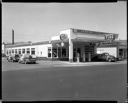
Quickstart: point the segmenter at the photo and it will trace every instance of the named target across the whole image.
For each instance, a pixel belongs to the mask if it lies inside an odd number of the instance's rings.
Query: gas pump
[[[89,51],[88,56],[88,62],[91,62],[91,53]]]
[[[77,53],[77,62],[80,62],[80,55],[81,54]]]
[[[84,52],[83,55],[83,62],[86,62],[86,57]]]

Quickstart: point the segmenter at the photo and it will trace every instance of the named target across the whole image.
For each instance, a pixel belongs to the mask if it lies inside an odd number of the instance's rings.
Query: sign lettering
[[[105,35],[105,40],[111,40],[109,41],[115,40],[115,35],[111,34],[112,35]]]

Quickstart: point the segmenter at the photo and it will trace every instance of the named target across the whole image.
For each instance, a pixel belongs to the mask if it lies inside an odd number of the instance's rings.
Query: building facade
[[[47,41],[34,43],[25,43],[9,45],[5,44],[5,49],[6,55],[15,54],[28,54],[35,55],[38,57],[42,57],[63,60],[69,60],[70,62],[77,61],[84,62],[91,61],[91,56],[92,58],[94,54],[107,52],[108,53],[118,58],[118,57],[127,58],[127,42],[125,41],[118,40],[118,34],[112,33],[101,32],[86,30],[79,29],[69,28],[58,33],[58,35],[51,37],[51,41]]]

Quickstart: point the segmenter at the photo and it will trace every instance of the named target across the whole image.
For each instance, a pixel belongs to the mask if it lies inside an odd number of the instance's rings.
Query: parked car
[[[18,62],[20,58],[20,55],[16,54],[12,56],[12,62]]]
[[[26,64],[29,63],[36,63],[37,60],[36,57],[31,56],[33,55],[26,54],[24,55],[22,55],[19,60],[19,61],[17,62]]]
[[[13,54],[15,55],[9,55],[7,58],[8,62],[18,62],[20,57],[18,54]]]
[[[7,58],[8,62],[12,62],[13,58],[12,55],[11,55],[7,56]]]
[[[6,57],[6,54],[2,53],[2,57]]]
[[[100,54],[96,54],[95,56],[93,56],[91,60],[94,61],[106,61],[110,62],[114,61],[115,62],[116,61],[116,57],[113,57],[115,56],[108,54],[110,53],[104,53]]]
[[[124,59],[124,58],[120,56],[121,57],[116,58],[118,62],[119,61],[125,60]]]

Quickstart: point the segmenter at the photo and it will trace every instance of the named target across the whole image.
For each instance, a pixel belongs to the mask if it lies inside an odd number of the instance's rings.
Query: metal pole
[[[61,59],[62,57],[62,45],[61,47]]]
[[[57,59],[58,57],[58,45],[57,47]]]

